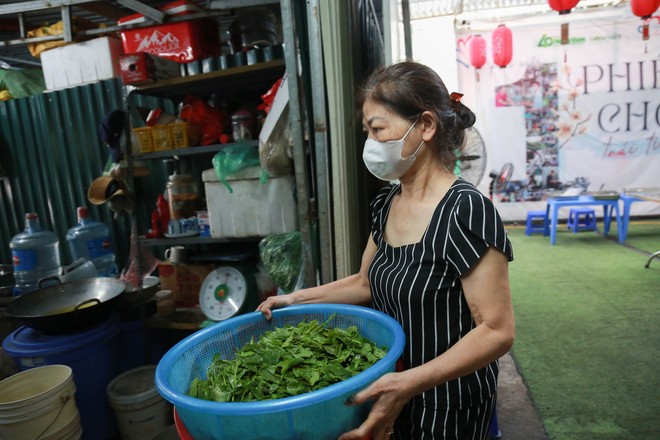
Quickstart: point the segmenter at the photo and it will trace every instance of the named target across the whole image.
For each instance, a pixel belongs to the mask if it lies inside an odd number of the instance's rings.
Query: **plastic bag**
[[[128,286],[129,290],[132,288],[134,290],[138,288],[138,271],[141,273],[141,281],[139,284],[142,285],[145,279],[157,268],[161,261],[155,257],[151,250],[145,246],[140,246],[139,251],[139,262],[138,259],[138,247],[136,234],[132,231],[130,242],[130,249],[128,266],[123,269],[119,277],[119,279],[125,282]]]
[[[290,175],[292,168],[292,143],[290,139],[288,96],[288,83],[286,75],[276,82],[266,95],[262,95],[263,107],[268,113],[259,135],[259,149],[261,166],[273,176],[279,176]]]
[[[42,69],[5,70],[0,68],[0,91],[6,90],[9,94],[8,99],[24,97],[43,93],[46,88]]]
[[[213,167],[218,178],[227,188],[231,194],[233,190],[227,181],[226,177],[243,169],[249,167],[260,166],[258,150],[253,146],[236,144],[226,147],[215,155],[212,160]],[[267,174],[262,170],[260,180],[264,184],[267,180]]]
[[[64,25],[63,21],[59,21],[49,26],[43,26],[36,29],[30,30],[26,33],[28,38],[46,37],[56,35],[64,35]],[[51,49],[67,45],[72,43],[66,42],[63,37],[61,40],[47,41],[26,44],[33,57],[39,58],[42,52]],[[85,30],[95,29],[98,27],[95,23],[80,17],[72,17],[73,33]],[[88,37],[86,38],[77,38],[77,42],[84,41],[82,40],[92,38]]]
[[[278,119],[268,140],[264,141],[260,139],[259,146],[260,163],[263,168],[273,176],[282,176],[291,174],[292,168],[292,151],[291,144],[289,140],[290,134],[288,114],[288,107],[282,113],[280,118]]]
[[[294,232],[269,235],[260,241],[259,246],[259,252],[262,263],[268,274],[280,289],[285,293],[290,293],[302,287],[302,252],[301,235],[299,231]]]
[[[194,96],[188,95],[184,99],[182,108],[179,117],[183,121],[189,123],[193,129],[199,131],[200,140],[199,141],[200,145],[204,146],[218,143],[220,137],[223,133],[227,122],[227,115],[220,110],[209,105],[200,99]]]

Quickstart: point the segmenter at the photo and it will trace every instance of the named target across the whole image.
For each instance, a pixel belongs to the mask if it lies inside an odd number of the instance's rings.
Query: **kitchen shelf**
[[[188,95],[208,95],[212,90],[218,93],[225,92],[230,94],[238,91],[260,89],[261,93],[265,93],[264,84],[272,85],[276,81],[283,76],[286,69],[284,59],[279,59],[250,65],[234,67],[195,75],[172,78],[138,86],[126,86],[127,94],[141,94],[164,98],[182,98]]]
[[[158,151],[137,155],[133,155],[133,160],[143,160],[166,159],[177,157],[191,156],[195,155],[212,154],[220,151],[230,146],[239,144],[249,146],[258,147],[258,140],[250,140],[237,143],[217,144],[205,146],[196,146],[184,148]]]
[[[139,85],[128,85],[124,86],[123,103],[125,113],[131,117],[142,116],[142,112],[148,108],[168,106],[173,103],[175,109],[189,94],[204,100],[208,98],[226,100],[230,105],[244,101],[253,104],[289,71],[295,73],[288,77],[287,85],[289,96],[296,98],[289,101],[289,123],[295,168],[295,186],[299,226],[302,238],[306,272],[305,279],[310,286],[314,281],[314,264],[310,254],[313,244],[310,232],[311,218],[310,210],[311,186],[307,172],[314,172],[314,164],[305,153],[309,140],[304,137],[303,116],[306,112],[306,106],[299,89],[297,36],[294,31],[295,15],[291,0],[245,0],[251,4],[257,2],[280,4],[280,18],[282,22],[284,58],[193,75],[167,79]],[[197,246],[200,252],[215,253],[256,248],[263,236],[214,238],[210,237],[148,238],[136,234],[139,229],[137,212],[131,215],[132,239],[138,250],[143,246],[166,247],[177,245]],[[127,178],[129,187],[134,188],[135,184],[132,165],[134,160],[160,160],[174,158],[180,161],[174,165],[187,173],[189,169],[197,169],[201,164],[196,159],[201,155],[202,162],[210,155],[237,144],[258,148],[258,140],[229,144],[220,144],[151,152],[142,154],[131,149],[131,131],[126,135],[128,171]],[[163,317],[156,315],[146,318],[146,325],[155,328],[187,330],[197,330],[208,320],[198,308],[188,309],[177,309],[173,316]],[[217,4],[227,6],[224,1]]]
[[[209,237],[191,236],[193,237],[169,238],[158,238],[152,239],[141,237],[137,240],[139,245],[150,246],[162,246],[185,245],[221,244],[224,243],[251,242],[255,242],[260,240],[264,237],[257,236],[251,237],[247,237],[215,238]]]

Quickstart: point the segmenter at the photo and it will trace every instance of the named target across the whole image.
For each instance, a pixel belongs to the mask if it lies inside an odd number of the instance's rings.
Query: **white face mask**
[[[376,177],[382,180],[389,181],[398,179],[408,171],[416,159],[416,155],[425,141],[422,141],[414,153],[406,158],[401,157],[406,138],[417,122],[416,120],[400,140],[381,142],[371,139],[366,139],[363,151],[363,160],[368,170]]]

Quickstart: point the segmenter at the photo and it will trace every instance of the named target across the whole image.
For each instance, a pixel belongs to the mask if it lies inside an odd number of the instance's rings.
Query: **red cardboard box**
[[[170,290],[172,291],[176,307],[194,307],[199,305],[199,294],[202,285],[205,279],[215,268],[213,264],[202,265],[174,264],[168,261],[160,263],[158,266],[161,290]]]
[[[121,55],[119,59],[120,73],[124,84],[138,84],[156,81],[180,76],[180,64],[165,58],[142,52],[137,54]]]
[[[216,20],[205,18],[173,23],[167,23],[139,29],[128,29],[121,32],[123,46],[126,53],[133,53],[146,52],[178,62],[183,63],[220,55],[221,51],[221,46],[218,26]],[[176,16],[193,14],[203,10],[193,3],[186,1],[177,1],[164,6],[160,9],[167,14]],[[135,14],[118,19],[118,25],[127,25],[145,22],[145,17],[141,14]]]

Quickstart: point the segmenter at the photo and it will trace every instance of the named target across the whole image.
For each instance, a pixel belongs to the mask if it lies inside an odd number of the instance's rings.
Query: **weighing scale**
[[[206,317],[213,321],[221,321],[243,313],[254,311],[258,305],[258,297],[255,276],[257,269],[255,263],[250,261],[255,254],[249,252],[233,252],[225,254],[216,254],[197,257],[205,261],[216,261],[221,264],[210,273],[203,281],[199,294],[199,307]]]

